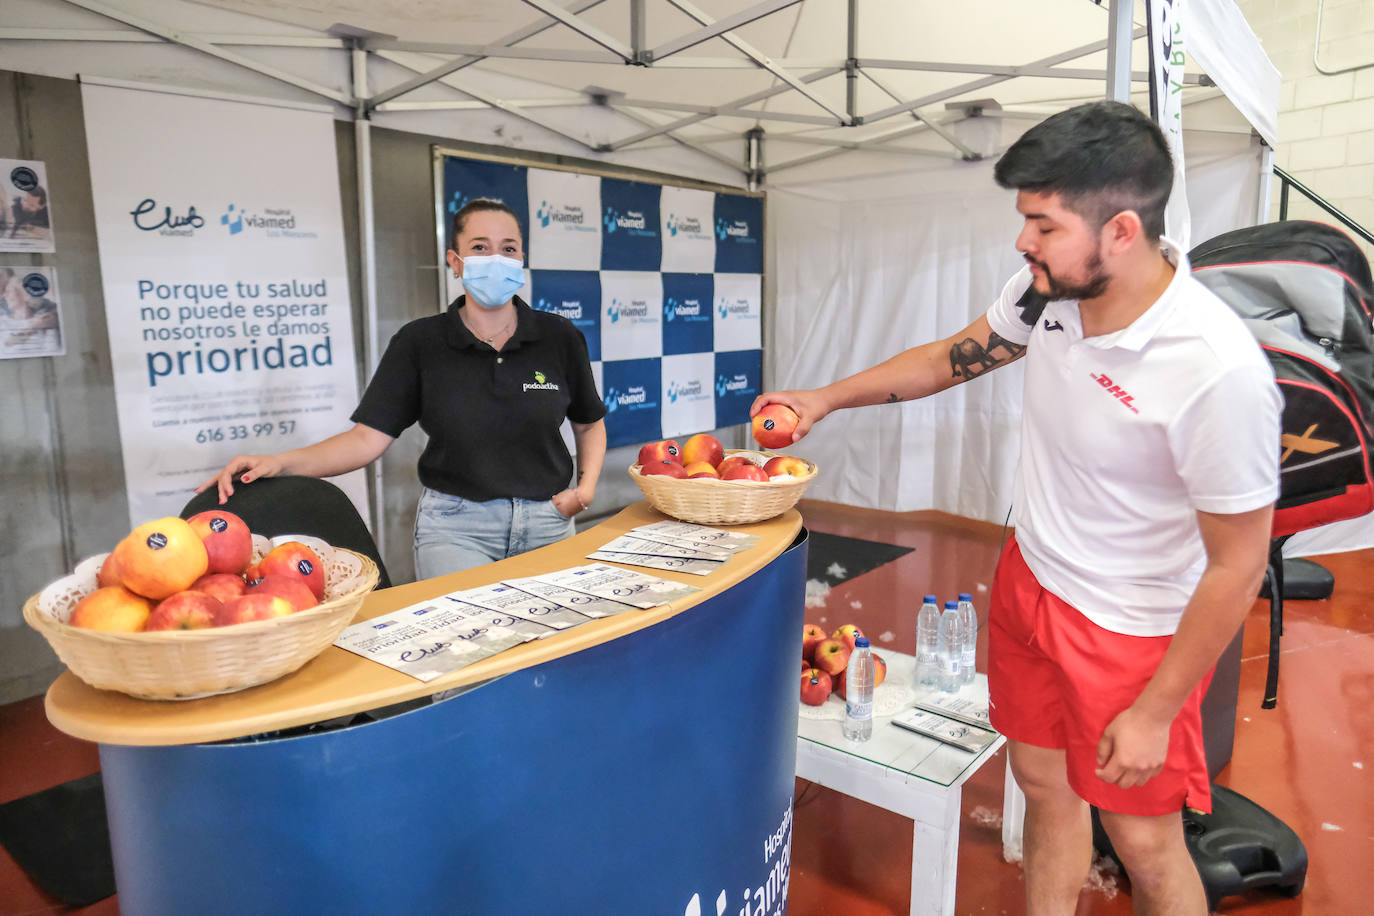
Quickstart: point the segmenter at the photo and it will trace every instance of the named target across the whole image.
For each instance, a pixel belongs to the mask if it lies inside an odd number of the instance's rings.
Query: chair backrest
[[[237,483],[233,494],[222,507],[240,517],[254,533],[270,537],[285,534],[297,534],[318,537],[335,546],[346,548],[367,556],[375,562],[379,571],[378,589],[390,587],[391,583],[375,542],[352,502],[342,490],[325,480],[302,476],[265,477],[248,484]],[[181,511],[182,518],[219,507],[217,490],[213,487],[194,496]]]

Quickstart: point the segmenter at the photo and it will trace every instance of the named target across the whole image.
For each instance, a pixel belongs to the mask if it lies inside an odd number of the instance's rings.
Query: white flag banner
[[[131,524],[179,513],[198,485],[238,453],[271,453],[308,444],[346,430],[357,399],[356,368],[332,118],[331,114],[85,83],[82,87],[99,250]],[[333,479],[368,518],[365,479],[360,471]]]
[[[1174,165],[1174,182],[1165,217],[1166,235],[1179,244],[1183,252],[1189,251],[1191,229],[1186,190],[1182,119],[1182,93],[1184,82],[1185,53],[1184,0],[1147,0],[1148,23],[1151,75],[1151,114],[1160,126],[1168,142]]]

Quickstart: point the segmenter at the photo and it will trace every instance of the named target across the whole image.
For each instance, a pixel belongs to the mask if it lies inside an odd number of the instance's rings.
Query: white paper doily
[[[918,694],[911,687],[909,674],[897,673],[890,667],[883,683],[875,687],[874,702],[874,717],[894,716],[912,702]],[[799,702],[799,717],[805,719],[843,721],[845,716],[845,701],[833,692],[822,705],[814,706]]]

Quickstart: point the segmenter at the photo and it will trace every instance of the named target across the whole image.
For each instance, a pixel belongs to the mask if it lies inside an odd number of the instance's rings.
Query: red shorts
[[[1135,701],[1157,668],[1173,636],[1145,637],[1118,634],[1101,628],[1057,596],[1042,588],[1024,561],[1014,537],[1005,546],[994,578],[989,611],[989,680],[991,724],[1008,739],[1039,747],[1066,750],[1068,783],[1079,796],[1100,809],[1131,815],[1155,816],[1181,811],[1184,805],[1206,812],[1211,811],[1209,779],[1202,738],[1200,704],[1211,677],[1210,672],[1192,693],[1173,722],[1164,769],[1142,786],[1126,789],[1096,777],[1098,741],[1112,720]]]

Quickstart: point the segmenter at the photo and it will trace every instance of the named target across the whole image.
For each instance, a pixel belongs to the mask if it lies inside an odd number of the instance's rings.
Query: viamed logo
[[[607,315],[613,324],[618,322],[620,317],[620,303],[618,299],[613,298],[607,309]]]

